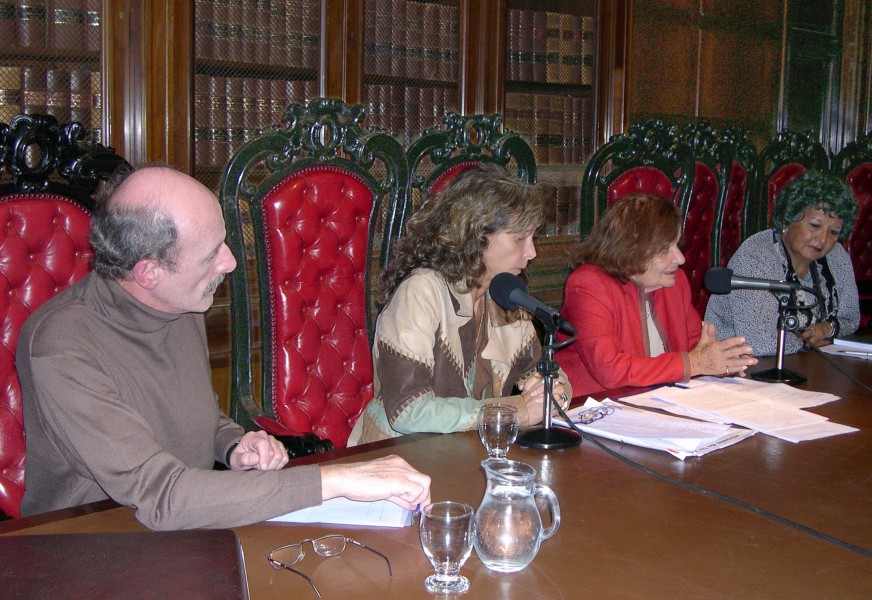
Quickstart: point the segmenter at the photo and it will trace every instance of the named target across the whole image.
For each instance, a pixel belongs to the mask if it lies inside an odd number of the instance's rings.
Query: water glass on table
[[[434,567],[435,573],[426,578],[424,584],[427,590],[434,593],[455,594],[469,590],[469,579],[459,574],[460,569],[469,557],[473,546],[474,526],[474,512],[472,506],[464,503],[443,501],[434,503],[422,510],[420,518],[419,533],[423,549],[428,559]]]
[[[478,420],[478,430],[481,441],[491,458],[506,458],[509,447],[517,438],[520,423],[518,409],[510,404],[488,403],[480,408]]]

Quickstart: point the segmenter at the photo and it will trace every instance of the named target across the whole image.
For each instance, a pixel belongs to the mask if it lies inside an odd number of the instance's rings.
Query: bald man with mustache
[[[93,272],[40,307],[26,322],[17,346],[16,362],[22,388],[26,436],[25,491],[21,514],[28,515],[109,498],[136,509],[136,518],[152,530],[242,526],[342,496],[357,500],[387,499],[407,508],[430,503],[430,479],[396,456],[363,463],[285,468],[289,458],[282,444],[264,432],[247,432],[219,411],[211,382],[204,316],[221,281],[236,267],[236,260],[226,244],[223,216],[213,193],[192,178],[167,166],[152,166],[117,174],[104,191],[92,220],[90,238],[94,251]],[[212,470],[215,462],[225,463],[229,470]]]

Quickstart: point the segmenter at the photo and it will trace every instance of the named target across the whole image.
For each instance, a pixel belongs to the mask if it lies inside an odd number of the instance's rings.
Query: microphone
[[[560,316],[559,312],[541,302],[529,294],[526,284],[518,277],[510,273],[503,272],[493,278],[489,286],[490,295],[497,304],[508,310],[515,310],[520,307],[526,310],[534,315],[547,326],[553,326],[553,330],[562,329],[576,335],[575,330],[571,323]]]
[[[796,290],[805,289],[800,284],[789,282],[755,278],[738,276],[733,275],[733,271],[728,268],[711,268],[706,273],[704,279],[704,285],[706,289],[715,294],[727,294],[734,289],[746,289],[763,290],[775,292],[790,292]]]

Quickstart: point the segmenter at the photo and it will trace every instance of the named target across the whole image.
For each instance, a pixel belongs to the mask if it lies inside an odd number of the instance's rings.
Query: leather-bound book
[[[407,0],[391,0],[390,45],[390,75],[402,77],[407,75],[406,70],[406,10]]]
[[[289,53],[286,22],[287,18],[287,2],[277,0],[269,3],[269,20],[268,24],[269,34],[269,63],[283,65],[288,64],[289,58]]]
[[[404,94],[404,101],[405,111],[404,118],[407,135],[404,141],[406,147],[422,133],[420,97],[421,97],[419,88],[414,86],[410,86],[402,88]]]
[[[34,48],[45,48],[47,43],[46,34],[47,16],[48,8],[46,0],[17,0],[16,5],[17,39],[17,45],[21,47]]]
[[[21,112],[22,98],[21,85],[22,81],[21,77],[21,67],[7,66],[0,66],[0,122],[8,124],[13,117]]]
[[[582,19],[582,52],[581,83],[585,85],[592,85],[594,81],[594,61],[595,41],[594,20],[592,16],[584,16]]]
[[[251,20],[251,26],[254,62],[260,65],[269,63],[270,57],[270,23],[269,19],[270,15],[270,4],[269,0],[255,0],[253,4],[249,9],[248,15]]]
[[[64,69],[57,69],[53,68],[46,71],[46,103],[47,113],[54,115],[60,124],[67,124],[70,120],[70,72]]]
[[[285,29],[287,49],[287,57],[288,65],[295,67],[299,67],[304,66],[303,57],[303,36],[305,35],[303,13],[303,5],[306,0],[291,0],[287,3],[285,15]]]
[[[423,20],[424,11],[423,6],[420,2],[411,1],[406,4],[406,16],[405,39],[404,43],[406,60],[405,67],[406,76],[412,78],[420,78],[425,75],[421,72],[422,65],[424,25]]]
[[[283,80],[270,80],[270,93],[269,97],[270,105],[270,122],[276,124],[281,123],[283,114],[287,108],[288,104],[286,96],[286,92]]]
[[[302,35],[301,39],[302,51],[302,66],[306,68],[318,69],[318,62],[320,34],[320,0],[303,0],[302,13]]]
[[[562,112],[560,121],[562,126],[562,151],[561,162],[565,164],[573,164],[573,132],[572,128],[573,106],[573,96],[566,95],[562,97]]]
[[[90,138],[99,143],[106,143],[103,137],[103,124],[102,79],[102,71],[90,71],[91,120],[90,125],[92,136]]]
[[[259,128],[264,129],[280,121],[272,119],[270,97],[270,81],[266,79],[257,79],[255,82],[256,95],[255,102],[257,113],[257,122]]]
[[[533,81],[533,76],[534,55],[533,48],[533,12],[525,10],[520,10],[519,13],[518,35],[519,39],[519,80],[524,81]]]
[[[533,150],[537,164],[541,164],[549,162],[548,148],[549,136],[548,120],[550,113],[550,96],[543,94],[534,94],[532,98],[533,102],[533,128],[534,138]]]
[[[573,30],[574,16],[569,14],[560,14],[560,36],[559,57],[560,61],[559,74],[559,82],[564,83],[573,83],[571,76],[571,58],[573,54]]]
[[[440,42],[440,34],[439,7],[434,4],[427,3],[422,5],[422,20],[423,24],[422,39],[422,61],[420,71],[423,78],[430,79],[439,79],[439,74],[441,57]]]
[[[227,127],[228,156],[236,152],[243,142],[244,132],[243,91],[243,80],[238,77],[229,77],[226,79]]]
[[[230,58],[229,53],[229,38],[230,34],[229,29],[229,6],[227,2],[213,0],[212,16],[213,20],[213,57],[226,59]]]
[[[208,97],[210,105],[207,114],[208,137],[209,147],[209,164],[215,166],[223,166],[227,159],[227,136],[226,77],[211,76],[209,80],[209,88]]]
[[[246,59],[246,55],[242,30],[243,24],[242,4],[243,0],[222,0],[221,4],[216,2],[216,6],[223,4],[225,5],[226,22],[227,53],[221,57],[234,61],[241,61]]]
[[[364,2],[364,74],[369,75],[376,73],[376,59],[375,61],[376,51],[375,35],[376,29],[376,3],[372,1]]]
[[[547,41],[546,37],[547,27],[547,14],[542,11],[533,11],[533,80],[537,82],[544,82],[546,79],[547,55]]]
[[[50,0],[47,22],[47,34],[50,47],[58,49],[82,49],[82,42],[86,36],[86,7],[85,0]]]
[[[560,60],[561,34],[561,14],[553,12],[546,12],[546,82],[556,83],[560,81]]]
[[[457,82],[459,78],[459,18],[458,7],[451,5],[440,5],[440,20],[447,23],[448,31],[447,37],[446,52],[448,63],[447,81]]]
[[[195,135],[194,145],[195,159],[195,165],[199,167],[211,165],[209,139],[208,112],[210,107],[209,92],[209,76],[196,73],[194,77],[194,113]]]
[[[420,122],[420,129],[422,132],[427,129],[437,126],[441,123],[441,115],[437,116],[437,109],[435,97],[435,90],[431,87],[421,87],[419,90],[419,104],[421,113]]]
[[[129,600],[167,598],[178,600],[207,598],[211,600],[240,600],[249,598],[243,555],[238,538],[232,530],[221,529],[166,532],[75,533],[69,534],[6,536],[0,544],[0,587],[6,600],[49,598],[53,600],[78,600],[88,598],[122,598]]]
[[[559,95],[552,95],[549,99],[549,107],[547,124],[548,136],[548,162],[558,164],[563,162],[563,125],[564,121],[563,108],[564,108],[563,97]]]
[[[196,0],[194,21],[195,41],[194,50],[196,57],[204,59],[214,59],[213,38],[213,30],[214,26],[213,21],[214,5],[212,0]]]
[[[45,113],[47,109],[47,76],[46,69],[35,67],[21,67],[22,111],[29,114]]]
[[[102,33],[103,35],[103,5],[102,0],[85,0],[85,11],[86,45],[88,51],[99,52],[103,46]]]
[[[379,75],[386,75],[390,74],[390,54],[391,42],[390,35],[391,13],[390,15],[391,5],[390,0],[375,0],[374,47],[374,69],[373,73]]]
[[[507,55],[506,76],[507,80],[514,81],[519,79],[520,73],[519,69],[520,53],[520,15],[521,13],[519,9],[509,9],[508,13],[507,36]]]

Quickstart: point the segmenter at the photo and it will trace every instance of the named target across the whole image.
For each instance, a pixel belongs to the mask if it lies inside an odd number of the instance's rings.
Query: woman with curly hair
[[[800,322],[797,335],[785,337],[784,353],[795,353],[807,346],[827,345],[836,335],[853,333],[859,325],[860,316],[858,293],[849,255],[839,242],[848,239],[857,215],[857,203],[844,183],[829,175],[807,172],[790,183],[777,198],[772,215],[773,228],[762,231],[747,238],[730,260],[728,266],[737,275],[774,280],[790,281],[818,291],[823,299],[819,303],[813,294],[803,291],[797,293],[798,304],[810,307],[798,312]],[[710,297],[705,319],[715,324],[720,334],[726,336],[740,333],[746,337],[757,355],[775,355],[777,347],[778,300],[772,295],[756,290],[735,290],[727,295]]]
[[[522,428],[542,421],[544,390],[541,377],[535,370],[542,348],[528,315],[521,310],[507,311],[491,300],[487,290],[492,277],[505,271],[520,276],[536,254],[533,236],[543,219],[543,199],[538,188],[522,182],[499,167],[482,167],[467,170],[453,178],[441,191],[426,200],[408,222],[405,233],[396,246],[394,258],[382,274],[379,285],[379,298],[385,305],[377,321],[373,348],[374,396],[355,425],[349,440],[349,446],[416,432],[445,433],[475,429],[481,402],[510,403],[518,408]],[[566,402],[572,395],[562,372],[554,387],[554,397]]]

